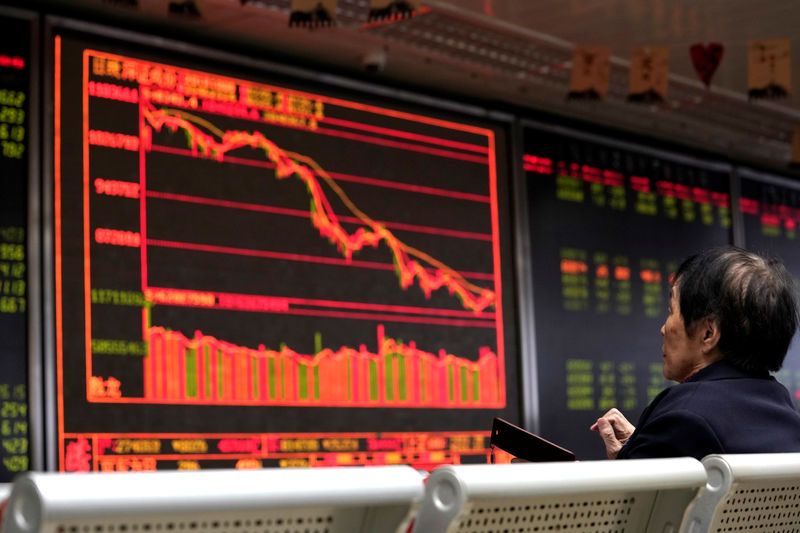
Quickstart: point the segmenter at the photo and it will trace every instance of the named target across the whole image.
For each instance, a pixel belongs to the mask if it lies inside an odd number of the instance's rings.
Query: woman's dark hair
[[[710,317],[715,320],[721,332],[719,347],[726,361],[747,372],[760,373],[780,370],[799,321],[796,283],[780,260],[766,257],[731,246],[708,249],[685,260],[676,271],[675,284],[678,288],[680,310],[687,332],[691,334],[700,319]]]

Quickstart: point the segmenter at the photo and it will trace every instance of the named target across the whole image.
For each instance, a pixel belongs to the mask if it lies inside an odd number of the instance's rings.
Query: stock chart
[[[609,408],[617,407],[634,425],[645,405],[669,384],[662,375],[660,328],[668,311],[670,278],[683,259],[705,247],[729,243],[732,220],[728,170],[720,165],[583,136],[558,133],[531,125],[524,132],[525,153],[523,162],[526,175],[530,223],[539,402],[540,432],[544,437],[574,451],[580,459],[604,459],[605,450],[600,439],[588,427]]]
[[[55,226],[59,458],[62,471],[93,471],[409,463],[424,468],[443,463],[488,462],[488,433],[493,415],[518,418],[515,330],[507,251],[508,217],[502,127],[457,115],[453,116],[273,76],[232,72],[224,65],[215,70],[194,58],[171,59],[162,52],[96,43],[90,37],[67,34],[55,37]]]

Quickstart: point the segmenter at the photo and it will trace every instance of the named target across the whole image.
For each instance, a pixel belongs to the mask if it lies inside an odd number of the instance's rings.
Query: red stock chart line
[[[376,247],[382,243],[390,250],[401,288],[406,289],[416,282],[426,296],[443,287],[460,301],[462,306],[470,311],[479,312],[495,304],[495,292],[470,283],[460,274],[429,255],[405,244],[383,225],[375,221],[357,207],[336,182],[312,158],[283,150],[259,132],[222,131],[203,119],[180,110],[157,109],[148,102],[143,105],[143,116],[147,125],[160,132],[164,126],[172,131],[182,130],[186,135],[193,155],[222,160],[226,153],[244,146],[263,150],[266,159],[275,165],[275,177],[279,179],[298,178],[306,186],[310,199],[310,215],[312,223],[321,236],[334,245],[347,260],[351,260],[353,254],[366,246]],[[328,185],[364,226],[350,234],[341,224],[320,184],[320,178]],[[152,149],[152,132],[147,127],[143,133],[146,151]],[[206,125],[212,133],[203,132],[197,123]],[[427,267],[410,256],[422,259]]]

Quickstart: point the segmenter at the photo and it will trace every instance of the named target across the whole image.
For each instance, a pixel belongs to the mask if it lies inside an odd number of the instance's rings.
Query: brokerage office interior
[[[643,0],[515,2],[496,0],[429,0],[410,13],[384,17],[365,1],[339,0],[334,23],[290,23],[289,0],[7,2],[2,8],[2,197],[0,201],[0,325],[4,383],[0,383],[4,481],[25,470],[112,471],[408,464],[421,468],[490,462],[489,430],[496,415],[531,430],[589,460],[604,457],[602,442],[587,428],[607,409],[618,406],[632,421],[667,382],[661,374],[659,329],[666,314],[670,275],[682,259],[701,248],[729,243],[777,255],[800,277],[798,162],[800,115],[797,68],[789,53],[771,60],[790,65],[783,89],[754,94],[748,84],[750,42],[793,37],[800,13],[790,0],[769,3]],[[667,49],[666,93],[631,96],[632,48]],[[609,49],[603,94],[573,94],[576,45]],[[800,402],[800,349],[794,344],[778,377]],[[689,52],[697,43],[708,53],[701,61]]]

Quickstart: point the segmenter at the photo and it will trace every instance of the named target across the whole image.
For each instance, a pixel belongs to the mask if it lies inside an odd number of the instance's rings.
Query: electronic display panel
[[[30,151],[28,129],[30,110],[31,68],[31,20],[0,13],[0,482],[10,482],[17,472],[28,470],[30,461],[28,405],[27,278],[27,251],[26,246],[29,161]]]
[[[597,137],[575,136],[532,126],[524,129],[526,186],[528,191],[539,401],[539,431],[543,437],[575,452],[579,459],[598,459],[606,457],[601,439],[588,428],[608,409],[616,407],[635,425],[645,405],[670,383],[662,375],[660,329],[667,315],[671,275],[684,258],[704,248],[729,243],[731,223],[728,170],[690,159],[614,143]]]
[[[91,471],[408,463],[425,469],[440,463],[487,462],[492,417],[518,418],[516,333],[508,252],[509,232],[504,125],[455,114],[253,71],[234,71],[231,67],[78,34],[58,32],[54,40],[54,188],[59,468],[68,471]]]
[[[785,179],[777,179],[773,176],[739,170],[741,194],[740,201],[740,209],[743,222],[745,243],[746,248],[755,252],[777,257],[781,259],[796,280],[800,280],[800,184],[793,184]],[[791,345],[782,369],[775,375],[790,391],[794,398],[796,405],[800,406],[800,341],[796,335]]]

